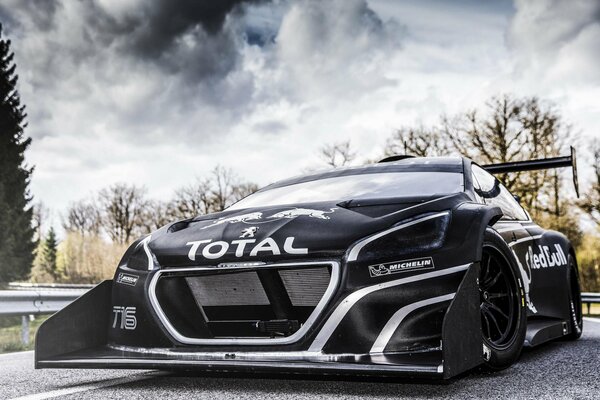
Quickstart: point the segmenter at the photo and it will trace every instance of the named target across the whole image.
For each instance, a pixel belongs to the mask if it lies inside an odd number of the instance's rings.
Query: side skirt
[[[557,319],[547,318],[540,318],[528,321],[527,331],[524,346],[529,347],[534,347],[549,341],[560,338],[569,333],[568,330],[568,322]]]

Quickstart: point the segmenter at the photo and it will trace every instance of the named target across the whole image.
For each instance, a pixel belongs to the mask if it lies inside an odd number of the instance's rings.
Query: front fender
[[[499,207],[469,202],[461,204],[454,209],[452,215],[452,221],[447,238],[447,244],[461,250],[461,254],[470,261],[481,261],[484,233],[488,226],[491,226],[504,215]]]

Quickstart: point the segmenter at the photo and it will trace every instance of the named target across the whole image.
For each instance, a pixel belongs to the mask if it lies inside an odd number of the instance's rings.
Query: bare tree
[[[594,222],[600,226],[600,142],[595,142],[593,147],[594,159],[594,180],[591,188],[589,192],[585,194],[578,204],[581,209],[587,213]]]
[[[232,204],[252,193],[259,189],[255,183],[242,182],[232,170],[221,166],[216,166],[212,171],[208,178],[198,178],[196,183],[181,188],[176,191],[174,199],[168,205],[167,210],[174,219],[183,219],[192,218],[199,215],[221,211]]]
[[[40,200],[36,203],[32,205],[32,224],[34,231],[34,241],[38,242],[42,240],[44,236],[44,227],[49,216],[50,211]]]
[[[130,242],[134,236],[141,234],[144,230],[142,219],[148,206],[148,202],[145,197],[146,190],[142,187],[120,183],[101,190],[98,196],[98,200],[102,214],[102,224],[109,237],[115,242],[121,244],[125,244]]]
[[[340,167],[348,165],[356,158],[356,153],[352,149],[350,141],[345,141],[332,144],[328,144],[322,147],[320,151],[320,156],[323,161],[328,165],[332,167]]]
[[[185,219],[192,218],[196,216],[212,212],[212,205],[213,201],[211,195],[211,185],[209,180],[197,178],[196,183],[186,186],[176,190],[174,199],[170,203],[170,208],[173,213],[174,219]]]
[[[231,169],[218,165],[212,171],[210,184],[211,184],[212,203],[214,211],[222,211],[233,202],[234,188],[238,181],[238,179]]]
[[[94,201],[80,200],[73,203],[68,208],[66,216],[63,220],[62,224],[65,231],[72,232],[77,232],[84,236],[95,235],[93,236],[99,235],[102,226],[101,213]]]
[[[251,183],[242,183],[234,185],[233,189],[232,200],[232,204],[242,199],[255,192],[259,189],[258,185]]]
[[[562,122],[562,116],[549,104],[540,102],[537,98],[515,98],[507,95],[492,98],[486,103],[485,111],[475,110],[450,118],[442,117],[442,133],[457,152],[483,164],[501,163],[556,156],[560,151],[571,134],[570,127]],[[534,171],[530,172],[504,174],[499,177],[509,190],[521,198],[522,204],[536,215],[540,212],[553,212],[557,217],[560,213],[560,201],[558,193],[560,186],[560,176],[555,172]]]
[[[450,154],[450,150],[448,141],[444,135],[436,128],[426,128],[422,126],[416,128],[404,127],[397,130],[387,141],[384,150],[385,156],[399,155],[403,154],[412,155],[420,157],[435,156],[442,156]]]
[[[506,95],[499,97],[495,97],[486,103],[488,113],[483,115],[476,109],[457,116],[453,118],[443,117],[443,130],[445,135],[456,149],[462,154],[478,161],[483,164],[509,162],[520,158],[523,144],[526,142],[523,127],[519,123],[521,115],[522,103]]]
[[[173,202],[167,202],[154,200],[150,200],[147,204],[143,211],[141,222],[143,233],[149,233],[175,220],[180,219],[176,210]]]

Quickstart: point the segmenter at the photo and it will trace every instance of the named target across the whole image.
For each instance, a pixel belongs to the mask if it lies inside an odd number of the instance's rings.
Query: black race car
[[[480,167],[469,159],[392,157],[377,164],[318,172],[271,184],[221,212],[172,223],[133,243],[123,256],[112,281],[105,281],[45,322],[38,331],[35,356],[37,368],[138,368],[259,371],[322,374],[397,375],[450,378],[479,365],[498,370],[513,364],[524,346],[535,346],[556,338],[578,339],[583,329],[578,273],[573,247],[565,235],[540,228],[492,173],[575,165],[572,156]]]

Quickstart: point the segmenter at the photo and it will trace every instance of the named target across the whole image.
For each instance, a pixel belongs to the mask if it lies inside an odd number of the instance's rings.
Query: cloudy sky
[[[37,168],[31,186],[33,194],[58,214],[70,203],[120,180],[145,185],[153,198],[167,199],[175,188],[187,184],[219,164],[233,168],[241,177],[263,185],[296,174],[318,163],[317,151],[323,144],[350,139],[363,158],[377,158],[387,137],[399,126],[436,123],[441,113],[451,114],[480,105],[493,94],[537,95],[558,105],[583,138],[583,145],[600,134],[600,1],[594,0],[406,1],[389,0],[273,1],[68,0],[64,1],[4,0],[0,6],[0,20],[4,26],[3,36],[11,38],[19,75],[21,97],[27,108],[29,125],[26,131],[34,140],[26,159]]]

